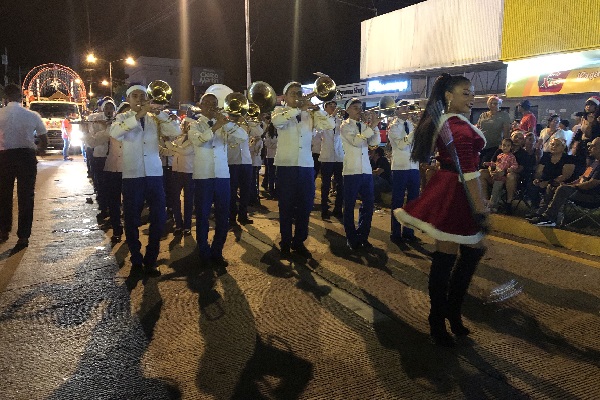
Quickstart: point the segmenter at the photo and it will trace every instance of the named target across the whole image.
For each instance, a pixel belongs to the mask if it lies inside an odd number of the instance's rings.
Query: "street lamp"
[[[109,63],[109,80],[108,84],[110,87],[110,96],[112,99],[113,93],[113,88],[112,69],[112,65],[114,62],[125,61],[126,64],[131,65],[135,65],[135,61],[131,56],[111,61],[103,60],[105,59],[97,58],[93,53],[87,54],[86,61],[89,63],[94,63],[97,61],[103,61]],[[104,82],[101,84],[106,85]]]

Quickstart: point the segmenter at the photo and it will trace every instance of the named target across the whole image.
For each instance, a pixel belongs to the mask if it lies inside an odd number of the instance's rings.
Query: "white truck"
[[[68,116],[71,116],[73,122],[75,122],[73,125],[71,148],[80,147],[82,137],[81,124],[76,122],[81,122],[81,114],[77,103],[64,101],[53,101],[42,100],[38,101],[31,101],[29,104],[29,109],[39,113],[46,126],[48,132],[47,137],[47,143],[41,144],[43,148],[63,149],[63,142],[61,128],[62,121]]]

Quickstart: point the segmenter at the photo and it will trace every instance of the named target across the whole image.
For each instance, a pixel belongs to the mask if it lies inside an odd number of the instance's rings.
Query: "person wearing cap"
[[[343,170],[344,188],[344,203],[343,224],[347,239],[347,244],[350,250],[369,249],[373,247],[368,240],[374,208],[374,183],[371,164],[369,158],[369,146],[379,146],[381,139],[378,127],[379,119],[372,114],[367,118],[367,122],[363,121],[362,101],[356,97],[346,101],[346,110],[348,117],[341,125],[341,133],[344,152]],[[355,226],[354,211],[356,201],[359,194],[362,202],[359,212],[358,227]]]
[[[337,103],[334,101],[329,101],[324,104],[324,111],[333,119],[334,125],[333,129],[326,129],[321,131],[322,135],[322,139],[319,160],[321,164],[321,217],[325,220],[329,219],[331,215],[341,219],[343,216],[343,179],[342,175],[344,154],[340,132],[340,127],[343,119],[337,115]],[[333,210],[333,214],[329,212],[329,194],[331,186],[332,176],[336,184],[336,196]]]
[[[15,180],[17,180],[18,216],[17,244],[13,250],[23,249],[28,246],[33,220],[35,192],[35,186],[37,174],[37,165],[35,136],[47,135],[47,129],[39,114],[23,107],[21,88],[14,84],[8,84],[4,89],[3,97],[6,101],[6,105],[0,109],[0,243],[6,242],[12,229],[13,217],[13,197]]]
[[[123,234],[123,228],[121,220],[121,207],[123,160],[122,142],[110,136],[107,155],[104,167],[104,171],[106,186],[106,197],[109,213],[109,219],[112,230],[111,243],[115,244],[121,242],[121,238]],[[129,102],[122,102],[116,110],[116,114],[121,114],[130,110]]]
[[[411,152],[414,139],[414,125],[409,119],[409,101],[402,100],[397,102],[397,106],[395,112],[395,117],[389,125],[387,130],[388,140],[392,148],[392,210],[403,207],[405,202],[405,194],[407,202],[419,197],[420,187],[420,180],[419,163],[410,159]],[[391,218],[391,231],[390,240],[396,244],[400,244],[403,240],[410,241],[415,240],[414,230],[406,226],[402,227],[392,213]]]
[[[333,129],[334,121],[316,106],[312,105],[308,99],[303,96],[301,84],[297,82],[290,82],[283,89],[285,106],[277,106],[272,114],[272,122],[278,133],[278,140],[274,163],[277,168],[277,189],[281,238],[280,247],[282,257],[288,257],[291,251],[306,257],[310,257],[310,253],[304,244],[308,236],[309,217],[313,207],[315,194],[314,163],[311,150],[312,139],[315,130]],[[295,224],[295,229],[292,235],[292,220]]]
[[[490,162],[493,156],[499,148],[502,140],[506,138],[510,138],[510,131],[511,119],[507,112],[501,110],[502,99],[496,96],[490,96],[487,101],[488,111],[481,114],[476,125],[484,134],[486,139],[486,147],[480,152],[480,162],[482,166],[484,162]]]
[[[586,118],[582,121],[582,128],[583,134],[592,140],[597,137],[600,137],[600,96],[591,96],[586,102],[584,108],[584,112],[588,113]],[[592,119],[589,114],[593,114],[594,118]]]
[[[171,137],[179,136],[181,132],[178,123],[172,119],[167,112],[161,111],[147,99],[145,86],[133,84],[126,91],[127,100],[132,110],[118,115],[110,128],[110,136],[122,142],[123,158],[123,204],[126,240],[131,255],[132,273],[142,269],[150,275],[161,275],[156,264],[158,258],[160,241],[166,222],[166,205],[162,165],[159,153],[159,135]],[[148,203],[150,224],[148,243],[144,257],[141,253],[141,244],[139,240],[139,229],[144,202]]]
[[[522,117],[519,125],[519,129],[525,132],[532,132],[535,136],[536,132],[537,120],[534,114],[530,111],[531,105],[527,99],[520,102],[517,106],[517,111],[522,114]]]
[[[91,122],[88,127],[87,142],[93,149],[93,166],[92,171],[97,193],[96,195],[99,213],[96,216],[99,223],[100,223],[109,216],[109,210],[107,202],[107,189],[106,176],[104,169],[108,151],[109,150],[110,128],[116,108],[114,101],[109,98],[104,98],[99,107],[99,112],[88,115],[88,121]]]
[[[217,110],[218,98],[210,92],[202,96],[200,103],[201,114],[197,115],[197,121],[186,117],[186,122],[190,124],[189,133],[189,139],[194,147],[193,178],[195,189],[194,197],[196,213],[196,237],[201,265],[212,265],[219,275],[225,273],[228,263],[223,256],[223,250],[229,228],[230,203],[231,199],[230,170],[228,163],[228,145],[237,142],[247,140],[248,135],[240,126],[228,121],[223,113]],[[208,244],[209,220],[210,210],[214,203],[215,229],[212,245]]]

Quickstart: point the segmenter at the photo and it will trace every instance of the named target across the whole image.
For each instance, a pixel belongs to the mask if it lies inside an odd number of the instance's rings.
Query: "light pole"
[[[94,63],[97,61],[103,61],[109,63],[109,77],[110,95],[111,99],[113,95],[113,86],[112,69],[112,65],[114,62],[125,61],[126,64],[131,65],[135,65],[135,61],[132,57],[128,57],[115,60],[109,61],[96,57],[93,53],[89,53],[86,58],[86,61],[90,63]]]

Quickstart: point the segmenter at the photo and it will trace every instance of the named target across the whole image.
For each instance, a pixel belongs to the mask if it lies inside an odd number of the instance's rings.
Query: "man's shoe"
[[[361,247],[368,250],[373,249],[374,247],[368,240],[361,242]]]
[[[105,220],[105,219],[109,217],[109,216],[108,212],[104,211],[102,211],[96,215],[96,219],[99,221]]]
[[[19,238],[17,242],[17,245],[23,247],[28,247],[29,243],[29,239],[27,238]]]
[[[542,217],[538,215],[538,216],[533,217],[527,220],[530,222],[530,223],[535,225],[536,224],[542,220]]]
[[[505,206],[505,213],[508,215],[512,215],[513,213],[512,202],[507,202]]]
[[[309,258],[313,255],[310,252],[303,243],[298,243],[300,244],[292,244],[290,247],[293,252],[304,257]]]
[[[280,255],[282,258],[286,258],[290,256],[291,254],[290,250],[290,246],[285,244],[280,244]]]
[[[174,237],[175,236],[179,236],[183,235],[183,230],[180,228],[175,228],[173,232]]]
[[[402,237],[402,240],[408,242],[418,242],[419,240],[419,238],[417,236],[413,235],[406,235]]]
[[[360,243],[353,244],[349,241],[347,241],[347,245],[350,250],[352,251],[356,251],[362,248]]]
[[[228,265],[228,263],[226,259],[221,255],[222,256],[211,256],[210,259],[211,263],[216,267],[227,267]]]
[[[399,246],[402,244],[403,244],[403,239],[400,237],[396,237],[390,236],[390,241],[395,244]]]
[[[556,222],[548,218],[549,217],[542,216],[539,221],[534,225],[538,226],[549,227],[554,227],[556,226]]]
[[[250,219],[246,217],[244,218],[238,218],[238,222],[242,225],[253,224],[253,220]]]
[[[325,210],[321,212],[321,218],[324,220],[329,220],[331,216],[330,212],[327,210]]]
[[[343,220],[343,212],[342,210],[338,210],[334,209],[332,213],[332,216],[341,220],[342,218]]]
[[[7,232],[0,231],[0,243],[4,243],[4,242],[8,241],[9,237],[9,233]]]
[[[144,271],[148,276],[155,277],[160,276],[161,274],[160,270],[155,266],[151,266],[145,265],[144,267]]]
[[[121,242],[122,238],[121,239],[121,235],[115,235],[111,236],[111,243],[115,244]]]
[[[184,229],[183,232],[183,236],[191,236],[192,234],[191,229]]]

